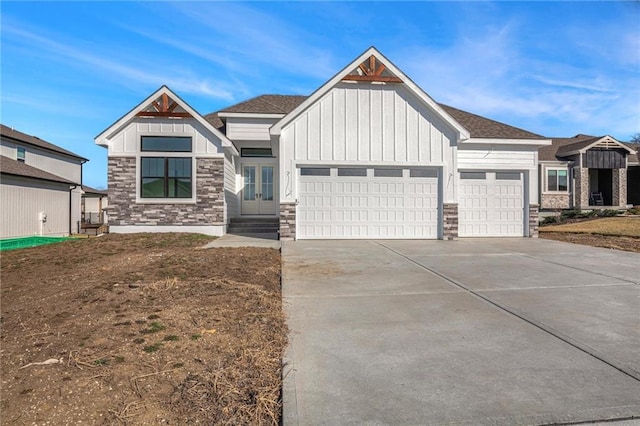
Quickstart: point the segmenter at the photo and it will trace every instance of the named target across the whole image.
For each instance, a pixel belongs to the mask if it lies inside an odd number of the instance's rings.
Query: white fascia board
[[[469,131],[460,124],[441,107],[423,90],[374,47],[370,47],[313,93],[300,105],[273,125],[270,129],[270,134],[276,136],[280,135],[282,128],[311,106],[344,78],[349,73],[372,55],[384,64],[385,68],[401,79],[404,83],[388,83],[391,84],[403,84],[408,88],[431,109],[460,134],[460,139],[464,140],[470,137]]]
[[[218,116],[222,118],[270,118],[268,119],[275,118],[281,118],[285,116],[285,114],[276,114],[254,113],[245,113],[223,112],[218,112]]]
[[[552,141],[549,139],[509,139],[475,138],[471,138],[461,143],[466,144],[477,144],[500,145],[506,145],[529,146],[547,146],[552,144]]]
[[[213,134],[221,140],[223,148],[229,148],[234,155],[239,155],[234,145],[225,135],[215,128],[194,109],[170,89],[165,84],[156,91],[140,103],[117,121],[95,137],[95,143],[104,147],[108,147],[108,139],[115,133],[135,118],[136,114],[148,106],[151,102],[164,93],[166,94],[197,121]]]
[[[557,166],[567,166],[569,162],[570,161],[563,161],[556,160],[552,161],[539,161],[539,164],[546,166],[556,167]]]

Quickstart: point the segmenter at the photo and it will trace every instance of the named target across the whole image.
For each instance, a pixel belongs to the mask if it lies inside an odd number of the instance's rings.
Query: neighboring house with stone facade
[[[537,236],[539,193],[538,149],[552,144],[548,138],[438,103],[374,48],[370,48],[309,96],[262,95],[203,117],[164,86],[95,138],[97,144],[108,148],[109,218],[112,232],[165,231],[187,231],[222,235],[235,218],[271,218],[279,221],[281,237],[302,239],[415,238],[452,239],[458,237],[511,236]]]
[[[630,204],[640,204],[639,192],[640,188],[640,170],[636,151],[631,144],[625,144],[609,136],[593,136],[580,134],[570,138],[552,138],[552,144],[539,149],[541,204],[541,210],[607,208],[623,208]]]

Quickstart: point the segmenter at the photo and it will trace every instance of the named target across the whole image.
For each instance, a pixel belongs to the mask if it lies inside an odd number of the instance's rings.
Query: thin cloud
[[[117,83],[122,81],[142,83],[146,85],[157,86],[166,84],[180,92],[202,95],[213,98],[228,100],[234,99],[231,91],[203,79],[199,79],[192,75],[186,75],[178,77],[149,72],[145,69],[153,69],[152,64],[138,68],[126,65],[122,63],[104,59],[107,55],[100,56],[72,47],[68,45],[40,35],[35,32],[27,31],[5,23],[3,27],[3,36],[11,35],[17,37],[21,43],[27,43],[34,53],[40,52],[53,54],[68,62],[69,58],[72,62],[91,66],[92,71],[110,75],[112,80]]]

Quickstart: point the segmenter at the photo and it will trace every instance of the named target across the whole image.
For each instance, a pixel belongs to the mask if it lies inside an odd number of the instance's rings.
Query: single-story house
[[[438,103],[372,46],[309,96],[262,95],[203,117],[166,86],[160,88],[97,136],[95,142],[108,149],[108,180],[110,232],[195,232],[224,235],[230,222],[238,218],[272,218],[279,221],[280,238],[314,239],[395,238],[453,239],[458,237],[537,236],[540,186],[539,149],[553,145],[550,138]]]
[[[82,178],[82,165],[88,160],[72,152],[37,137],[26,134],[4,125],[0,125],[0,205],[2,205],[0,223],[0,238],[12,238],[37,235],[50,236],[62,236],[78,232],[78,225],[81,218]]]
[[[623,208],[630,204],[640,204],[640,169],[636,148],[631,144],[621,142],[610,136],[595,136],[579,134],[570,138],[551,138],[553,144],[539,148],[541,202],[541,210],[557,209]]]

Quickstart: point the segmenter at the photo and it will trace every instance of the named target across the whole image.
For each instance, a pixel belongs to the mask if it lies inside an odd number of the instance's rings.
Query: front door
[[[242,209],[241,213],[244,215],[274,215],[276,206],[274,191],[275,187],[274,180],[274,174],[275,166],[266,164],[243,164],[242,169],[243,182],[242,201]]]

